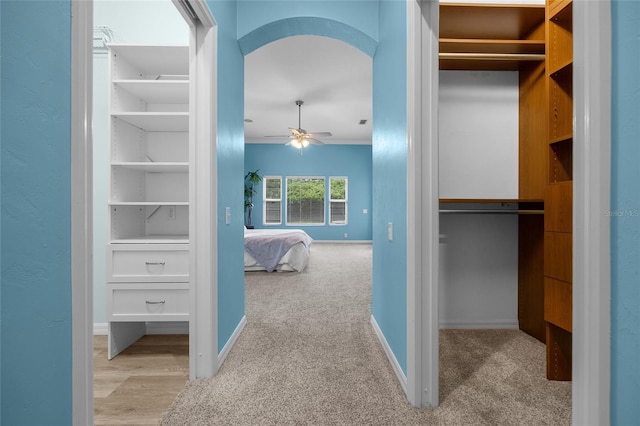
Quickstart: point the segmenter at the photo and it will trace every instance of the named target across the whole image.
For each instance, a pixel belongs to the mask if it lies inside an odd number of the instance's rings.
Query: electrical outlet
[[[167,216],[168,220],[175,220],[176,218],[176,206],[169,206]]]
[[[390,222],[388,224],[388,239],[389,241],[393,241],[393,224],[394,223]]]
[[[344,233],[344,237],[345,239],[348,238],[348,233]]]

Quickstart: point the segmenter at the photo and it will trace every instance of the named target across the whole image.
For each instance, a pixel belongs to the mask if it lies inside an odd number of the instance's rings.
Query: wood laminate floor
[[[103,426],[110,425],[157,425],[162,416],[172,404],[179,392],[183,389],[189,375],[188,356],[188,335],[148,335],[143,337],[120,354],[111,360],[107,360],[107,336],[94,336],[94,424]]]

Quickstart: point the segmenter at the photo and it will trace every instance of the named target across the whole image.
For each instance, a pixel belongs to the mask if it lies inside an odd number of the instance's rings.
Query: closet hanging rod
[[[525,61],[545,61],[545,54],[535,54],[519,53],[515,54],[509,53],[472,53],[452,52],[450,53],[442,52],[438,54],[440,59],[466,59],[481,60],[512,61],[516,60]]]
[[[438,213],[449,214],[544,214],[544,210],[510,210],[488,209],[441,209]]]

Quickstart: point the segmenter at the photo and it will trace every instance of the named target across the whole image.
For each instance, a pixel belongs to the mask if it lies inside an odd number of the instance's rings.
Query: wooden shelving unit
[[[573,119],[573,93],[572,89],[573,69],[572,0],[548,0],[546,7],[547,35],[547,52],[546,71],[549,127],[547,136],[548,154],[548,177],[545,195],[546,210],[544,228],[544,318],[546,322],[547,362],[547,378],[553,380],[571,380],[572,336],[572,237]]]

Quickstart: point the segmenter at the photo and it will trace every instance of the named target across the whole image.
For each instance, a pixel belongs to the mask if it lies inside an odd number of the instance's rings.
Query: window
[[[324,225],[325,221],[325,181],[324,177],[287,177],[287,184],[286,195],[287,207],[286,220],[288,225],[294,224],[299,225],[303,224],[308,225]]]
[[[347,177],[332,177],[330,180],[330,224],[335,225],[343,225],[347,224],[347,211],[348,189]]]
[[[263,210],[263,221],[265,225],[280,225],[282,222],[281,206],[282,194],[282,177],[264,177],[263,182],[264,187],[263,190],[264,197]]]

